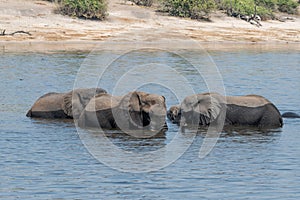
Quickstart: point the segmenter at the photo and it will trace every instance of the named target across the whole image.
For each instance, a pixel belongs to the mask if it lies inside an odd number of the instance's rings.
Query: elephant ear
[[[208,125],[212,122],[216,120],[221,112],[222,106],[218,99],[208,94],[200,94],[198,95],[194,95],[186,98],[181,106],[181,109],[183,113],[193,113],[193,117],[195,117],[200,120],[199,121],[199,125]]]
[[[78,90],[82,90],[83,89],[78,89],[69,92],[64,95],[63,100],[62,107],[65,114],[72,118],[77,119],[80,115],[84,108],[87,104],[88,102],[84,105],[83,106],[84,102],[82,102],[81,94],[84,92]]]
[[[63,100],[62,107],[64,111],[69,117],[73,117],[74,119],[78,119],[80,115],[86,106],[89,102],[95,95],[102,94],[106,94],[106,91],[100,88],[90,88],[86,89],[76,89],[65,94]]]
[[[118,107],[119,109],[118,111],[120,119],[116,120],[118,122],[117,123],[126,128],[130,124],[134,126],[140,126],[142,125],[141,106],[142,102],[141,99],[140,92],[130,92],[122,98]]]
[[[73,91],[69,91],[71,92],[66,93],[63,98],[62,107],[63,110],[65,114],[71,117],[73,117],[72,106],[72,97]]]
[[[219,99],[217,99],[213,97],[211,97],[207,107],[207,114],[209,117],[211,122],[215,121],[218,117],[221,111],[222,107],[222,106],[218,100]]]
[[[141,107],[142,103],[141,94],[142,96],[141,92],[132,92],[129,100],[129,105],[130,111],[139,112],[141,112]]]
[[[127,111],[132,110],[138,111],[140,110],[139,105],[139,97],[136,92],[131,92],[127,94],[122,97],[119,104],[119,108],[123,110],[129,110]]]
[[[146,94],[142,92],[133,92],[130,98],[129,105],[129,111],[131,123],[133,123],[134,126],[143,127],[143,123],[142,110],[143,99],[141,98],[145,97]]]

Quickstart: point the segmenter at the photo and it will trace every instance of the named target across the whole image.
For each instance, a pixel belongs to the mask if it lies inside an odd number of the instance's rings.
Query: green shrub
[[[276,5],[275,0],[262,0],[258,1],[250,0],[224,0],[222,3],[221,8],[225,10],[226,10],[229,15],[235,14],[244,15],[250,16],[255,14],[259,15],[262,19],[263,20],[271,19],[274,17],[273,12],[273,11],[276,7]]]
[[[189,17],[195,19],[208,19],[211,12],[212,11],[216,8],[216,5],[214,0],[162,0],[163,8],[163,10],[167,12],[171,15],[174,16],[185,17]]]
[[[274,11],[276,10],[277,0],[254,0],[255,4],[261,6],[261,7],[265,7],[266,9]]]
[[[131,1],[138,5],[144,6],[151,7],[153,3],[153,0],[129,0]]]
[[[107,15],[107,1],[105,0],[61,0],[60,7],[59,9],[61,13],[66,15],[79,17],[80,18],[91,19],[95,19],[104,20]]]
[[[237,13],[243,15],[248,15],[255,14],[255,12],[263,18],[261,19],[269,19],[274,17],[273,12],[276,11],[286,12],[290,14],[296,14],[297,12],[297,8],[299,4],[295,1],[291,0],[225,0],[221,1],[219,0],[215,0],[219,2],[219,8],[225,10],[229,13],[227,14]]]
[[[292,0],[278,0],[277,6],[278,4],[278,10],[282,12],[285,12],[289,14],[297,14],[297,8],[299,4],[296,2]]]

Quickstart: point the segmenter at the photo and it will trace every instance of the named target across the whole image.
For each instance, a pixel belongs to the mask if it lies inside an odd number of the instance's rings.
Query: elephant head
[[[226,105],[222,96],[215,93],[204,93],[202,94],[197,94],[186,97],[183,101],[180,106],[173,106],[169,109],[168,113],[168,117],[173,123],[177,123],[184,126],[189,125],[196,126],[200,125],[201,126],[207,126],[214,122],[221,116],[224,116],[221,114],[226,112]]]
[[[128,94],[132,97],[130,97],[130,102],[131,108],[130,117],[133,123],[139,127],[143,127],[152,130],[159,130],[166,126],[165,120],[167,111],[165,101],[165,97],[160,95],[154,94],[150,94],[142,92],[134,92]]]

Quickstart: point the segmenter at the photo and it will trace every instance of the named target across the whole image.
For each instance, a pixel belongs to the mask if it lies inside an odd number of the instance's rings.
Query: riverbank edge
[[[183,40],[173,41],[175,40],[169,41],[168,40],[164,41],[149,42],[137,41],[133,42],[129,41],[122,42],[118,41],[105,41],[101,42],[93,41],[57,41],[53,42],[45,41],[34,41],[30,42],[26,41],[0,41],[0,51],[2,54],[7,53],[48,53],[71,52],[75,53],[78,52],[87,53],[93,51],[124,51],[132,49],[143,49],[148,48],[160,50],[166,50],[170,51],[175,50],[195,50],[220,51],[248,50],[273,51],[292,50],[296,51],[300,51],[300,43],[296,42],[261,42],[257,43],[249,42],[209,42],[187,41]]]

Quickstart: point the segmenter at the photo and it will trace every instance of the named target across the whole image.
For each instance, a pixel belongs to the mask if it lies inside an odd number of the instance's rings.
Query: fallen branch
[[[14,36],[16,34],[26,34],[30,36],[31,36],[31,33],[30,32],[22,31],[16,31],[12,33],[8,34],[4,33],[7,31],[5,29],[0,31],[0,36],[5,36],[9,35]]]
[[[3,31],[2,29],[0,35],[3,36],[5,35],[5,30],[6,32],[5,28]]]
[[[24,31],[16,31],[12,33],[9,35],[14,35],[19,33],[22,34],[26,34],[30,36],[31,36],[31,33]]]

